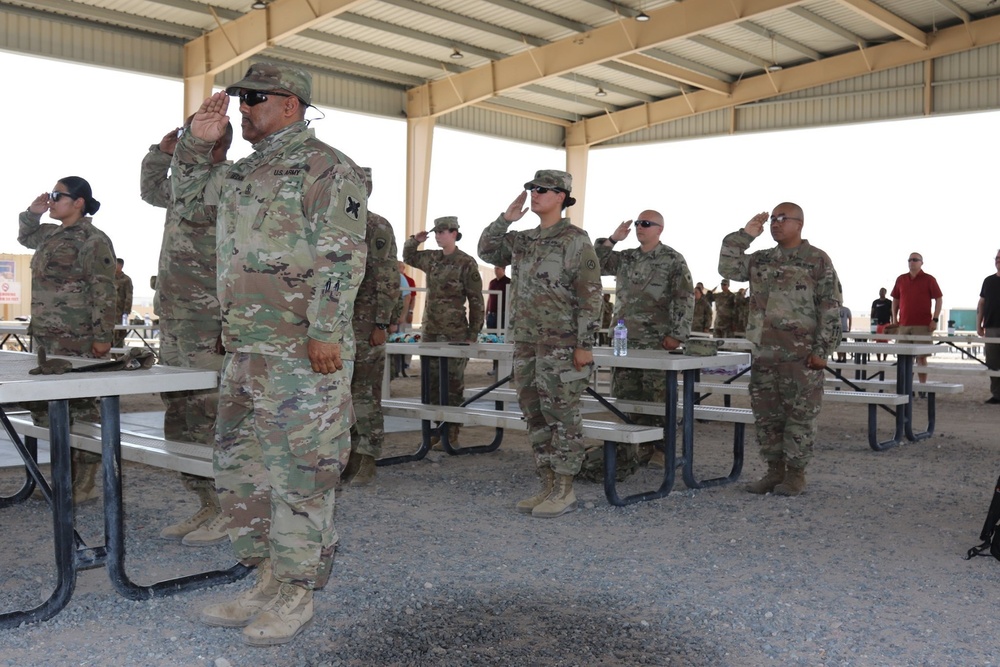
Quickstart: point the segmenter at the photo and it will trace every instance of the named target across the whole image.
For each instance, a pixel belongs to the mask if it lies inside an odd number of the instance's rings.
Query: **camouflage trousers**
[[[356,335],[356,355],[351,390],[356,421],[351,428],[351,451],[379,459],[384,441],[384,421],[381,409],[384,367],[386,360],[386,349],[384,345],[376,347],[370,346],[368,336]]]
[[[448,358],[448,405],[460,405],[464,400],[464,377],[468,359],[464,358]],[[440,404],[440,363],[437,358],[429,357],[423,357],[420,364],[429,363],[430,390],[429,403],[435,405]],[[456,337],[443,334],[430,334],[423,337],[421,342],[454,342],[461,339]]]
[[[579,406],[581,396],[589,380],[589,369],[579,372],[573,368],[573,347],[557,347],[515,342],[514,348],[512,380],[517,390],[518,402],[528,424],[528,436],[534,452],[536,468],[550,468],[559,475],[576,475],[580,470],[585,450]]]
[[[328,580],[338,537],[334,523],[335,487],[350,454],[349,429],[354,417],[349,391],[354,361],[345,360],[343,370],[327,375],[312,372],[309,359],[284,359],[268,355],[238,353],[226,355],[221,383],[214,462],[216,485],[223,514],[229,519],[228,531],[237,559],[250,565],[270,556],[276,579],[311,589],[323,587]]]
[[[666,399],[666,373],[661,370],[650,370],[626,368],[613,368],[611,380],[611,394],[616,398],[664,403]],[[658,426],[662,426],[664,422],[664,416],[633,414],[629,414],[630,419],[636,424]],[[635,344],[633,349],[663,349],[657,344]]]
[[[816,421],[821,409],[823,394],[823,371],[807,369],[804,360],[777,361],[755,357],[752,363],[749,391],[761,456],[767,462],[783,460],[792,467],[804,469],[812,457],[817,430]]]

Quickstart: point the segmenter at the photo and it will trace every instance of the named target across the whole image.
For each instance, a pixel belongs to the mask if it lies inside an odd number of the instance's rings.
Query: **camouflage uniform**
[[[482,280],[476,259],[456,247],[453,253],[446,256],[442,250],[417,250],[420,243],[412,236],[404,243],[403,262],[425,272],[427,279],[427,300],[421,330],[423,342],[461,342],[476,341],[484,323],[485,309]],[[468,358],[448,360],[448,405],[460,405],[464,399],[464,375]],[[430,401],[436,405],[439,401],[440,383],[437,359],[429,359],[431,390]],[[457,219],[451,216],[435,219],[434,231],[459,228]],[[465,310],[468,301],[468,316]]]
[[[218,201],[212,201],[186,219],[173,207],[168,174],[172,156],[161,151],[158,144],[153,144],[142,161],[140,184],[141,198],[149,204],[167,210],[161,245],[153,306],[160,319],[160,364],[221,372],[223,356],[215,350],[221,332],[221,313],[216,291],[216,234],[215,221]],[[213,442],[218,393],[218,389],[160,393],[166,408],[164,416],[164,433],[168,439],[206,443]],[[213,179],[221,179],[231,162],[212,165]]]
[[[721,291],[715,292],[712,297],[715,307],[715,317],[714,336],[717,338],[733,338],[736,330],[736,293]]]
[[[518,401],[528,423],[529,435],[538,469],[550,468],[558,475],[577,475],[585,455],[579,401],[589,379],[590,369],[576,371],[572,365],[575,348],[592,349],[602,307],[602,288],[597,257],[587,233],[564,218],[550,228],[508,232],[509,222],[501,215],[484,230],[479,241],[478,252],[481,259],[490,265],[511,265],[510,307],[507,334],[514,343],[513,380],[518,392]]]
[[[710,333],[712,325],[712,307],[708,297],[703,294],[701,298],[694,300],[693,313],[692,331],[706,333]]]
[[[595,249],[600,262],[602,275],[616,275],[616,296],[613,322],[624,320],[628,331],[628,346],[637,349],[662,349],[662,341],[668,336],[683,342],[689,337],[692,325],[694,302],[692,280],[684,257],[677,251],[661,243],[648,252],[643,252],[639,247],[617,252],[603,243],[606,239],[597,239]],[[665,372],[653,370],[614,368],[612,375],[612,393],[616,398],[663,402],[666,398]],[[632,415],[633,422],[642,424],[661,425],[664,419],[651,415]]]
[[[116,311],[115,325],[120,324],[122,316],[127,313],[131,313],[133,301],[133,284],[131,278],[123,272],[120,273],[116,272],[114,278],[116,293]],[[127,332],[122,330],[116,330],[113,347],[121,347],[124,343]]]
[[[218,288],[226,350],[218,413],[215,456],[216,483],[223,514],[230,516],[229,532],[237,558],[248,564],[270,557],[274,579],[308,589],[323,587],[329,578],[337,537],[334,522],[334,489],[349,455],[349,429],[354,420],[350,391],[354,352],[352,321],[354,299],[364,271],[366,199],[363,171],[348,157],[318,140],[303,120],[278,130],[254,144],[254,152],[229,168],[218,195]],[[173,159],[172,189],[181,216],[195,215],[202,206],[201,195],[212,179],[211,144],[187,132],[179,140]],[[306,347],[309,339],[340,345],[344,369],[328,375],[312,371]],[[248,74],[275,71],[273,65],[254,65]]]
[[[738,291],[734,300],[734,311],[735,315],[734,320],[734,334],[745,334],[749,317],[749,297],[740,295]]]
[[[804,241],[796,248],[784,250],[780,246],[746,254],[754,237],[740,229],[726,236],[720,253],[719,272],[735,281],[750,281],[751,299],[746,337],[754,345],[750,385],[750,394],[762,459],[769,462],[784,460],[791,468],[804,469],[811,458],[823,393],[823,371],[807,369],[806,361],[811,353],[825,360],[836,348],[841,336],[839,313],[842,296],[840,281],[828,254]]]
[[[113,343],[115,322],[120,320],[120,314],[116,315],[116,295],[114,278],[116,261],[112,242],[106,234],[94,226],[90,217],[83,217],[70,226],[40,222],[41,215],[25,211],[20,213],[18,241],[27,248],[36,250],[31,259],[31,320],[28,330],[35,349],[43,347],[51,354],[93,358],[92,343]],[[74,419],[85,421],[100,421],[95,399],[71,400],[71,414]],[[32,403],[32,414],[38,423],[47,424],[47,404]],[[87,460],[100,460],[98,455],[88,455]]]
[[[376,324],[386,328],[394,321],[393,312],[401,307],[401,296],[395,235],[391,225],[384,217],[368,211],[365,241],[368,249],[364,277],[360,285],[354,305],[353,328],[357,348],[351,391],[357,421],[351,429],[351,450],[360,454],[379,458],[384,440],[384,424],[381,408],[382,384],[386,357],[384,344],[374,348],[370,344],[370,337]]]

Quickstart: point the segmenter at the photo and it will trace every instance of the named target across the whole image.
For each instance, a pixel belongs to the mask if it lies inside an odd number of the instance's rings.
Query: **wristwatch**
[[[375,326],[378,329],[382,330],[386,330],[389,326],[388,324],[376,323]]]
[[[934,322],[938,322],[939,320],[939,318],[937,317],[933,317],[932,320]]]

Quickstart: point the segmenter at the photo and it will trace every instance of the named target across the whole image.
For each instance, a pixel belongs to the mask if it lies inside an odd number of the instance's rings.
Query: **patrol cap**
[[[729,285],[730,283],[729,279],[723,278],[720,284],[725,285]]]
[[[242,90],[249,90],[265,92],[274,91],[287,91],[300,99],[307,105],[311,105],[311,76],[306,72],[300,69],[289,65],[267,62],[259,62],[251,65],[243,79],[227,87],[225,92],[230,95],[237,95]]]
[[[367,195],[370,197],[372,192],[373,187],[372,178],[372,169],[369,167],[361,167],[364,173],[365,179],[365,183]]]
[[[434,221],[433,231],[437,232],[453,230],[459,230],[459,224],[456,216],[446,216],[437,218]]]
[[[570,194],[572,189],[572,175],[567,172],[559,170],[538,170],[532,180],[524,184],[524,188],[527,190],[533,187],[543,187],[563,191],[566,195],[563,204],[565,208],[573,205],[577,202]]]

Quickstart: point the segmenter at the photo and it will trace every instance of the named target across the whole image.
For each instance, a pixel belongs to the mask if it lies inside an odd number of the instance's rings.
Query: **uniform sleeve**
[[[84,272],[90,298],[90,314],[95,343],[112,343],[114,338],[114,325],[120,321],[121,313],[117,313],[117,292],[114,279],[116,263],[113,247],[102,236],[94,236],[85,243],[81,249],[79,260]]]
[[[408,265],[427,273],[429,272],[427,251],[422,251],[418,250],[420,244],[415,237],[410,237],[404,242],[403,255],[403,261]]]
[[[117,314],[116,318],[124,313],[131,313],[133,301],[133,283],[130,277],[125,276],[123,306],[122,312]]]
[[[811,353],[825,359],[835,351],[841,340],[840,308],[843,301],[841,283],[831,260],[825,253],[820,258],[816,271],[816,287],[814,291],[816,303],[817,323],[815,342]]]
[[[221,181],[212,178],[212,160],[211,153],[214,143],[196,138],[191,132],[185,132],[178,141],[171,163],[172,177],[168,179],[174,203],[181,218],[189,219],[194,218],[203,211],[204,201],[210,194],[206,191],[211,187],[220,187]],[[219,198],[219,193],[215,192],[212,197],[216,202]]]
[[[172,198],[168,174],[171,163],[172,156],[161,151],[158,144],[154,144],[142,159],[140,173],[140,193],[142,200],[153,206],[164,208],[169,206]]]
[[[465,294],[469,305],[469,321],[468,340],[475,341],[484,324],[485,314],[485,304],[483,294],[482,278],[479,272],[478,267],[474,259],[470,257],[464,283]]]
[[[689,269],[684,258],[679,255],[673,264],[669,281],[668,327],[665,335],[684,342],[689,338],[693,323],[694,309],[694,302],[693,285]]]
[[[599,261],[601,271],[601,275],[616,275],[619,267],[621,254],[610,247],[605,246],[603,242],[605,239],[597,239],[597,243],[593,246]]]
[[[309,323],[308,337],[322,342],[342,343],[345,337],[353,334],[352,322],[354,301],[361,281],[364,275],[367,252],[365,233],[367,214],[367,197],[364,184],[349,164],[337,164],[319,177],[306,194],[304,201],[304,213],[310,229],[309,243],[313,249],[313,266],[309,280],[310,302],[306,312]]]
[[[52,224],[41,224],[41,215],[25,210],[20,213],[19,220],[18,240],[20,244],[29,249],[37,249],[40,244],[58,227]]]
[[[731,280],[743,282],[749,281],[751,256],[746,253],[754,238],[741,229],[726,236],[723,241],[720,253],[718,269],[720,275]]]
[[[577,253],[577,271],[573,284],[577,300],[577,307],[576,311],[577,347],[586,350],[592,349],[596,332],[599,328],[602,305],[602,293],[601,274],[597,255],[588,237],[582,234],[579,238],[579,249]]]
[[[507,266],[511,264],[513,252],[513,234],[508,234],[507,230],[512,223],[504,219],[502,214],[486,227],[480,237],[477,250],[479,256],[486,264],[496,266]]]
[[[376,275],[376,299],[375,322],[381,324],[390,324],[396,321],[392,314],[399,304],[401,293],[397,254],[397,247],[394,233],[388,224],[378,226],[367,251],[373,256],[373,265]]]

